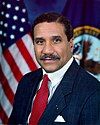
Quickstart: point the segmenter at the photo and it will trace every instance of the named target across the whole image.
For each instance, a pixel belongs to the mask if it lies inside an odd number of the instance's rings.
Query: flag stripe
[[[4,110],[3,109],[1,105],[0,106],[0,116],[1,120],[3,123],[7,123],[8,119],[7,115],[6,115]]]
[[[0,103],[3,109],[7,116],[8,117],[9,117],[12,109],[12,106],[7,97],[5,94],[4,90],[3,89],[1,85],[2,91],[2,96],[3,94],[2,98],[4,99],[1,99]]]
[[[20,69],[21,73],[21,74],[25,75],[24,74],[30,71],[29,67],[26,61],[23,57],[17,45],[15,44],[9,48],[9,50],[15,62],[19,69]],[[20,42],[22,42],[21,40]],[[14,49],[14,53],[13,51]],[[24,50],[25,52],[25,49]],[[16,57],[17,57],[17,58],[16,59]],[[24,64],[24,65],[23,66],[23,64]]]
[[[3,55],[2,55],[1,59],[2,59],[1,65],[1,69],[8,82],[7,83],[6,82],[5,80],[5,84],[7,84],[8,84],[9,81],[9,83],[10,88],[11,88],[13,92],[14,93],[15,93],[17,86],[18,82],[15,78],[10,67],[9,66]]]
[[[3,125],[3,123],[0,117],[0,124]]]
[[[23,76],[20,70],[15,62],[15,61],[10,52],[8,51],[10,50],[5,50],[4,56],[8,63],[11,68],[12,71],[14,75],[18,82],[22,77]],[[16,73],[16,71],[17,71],[17,72]]]
[[[23,38],[22,36],[22,39],[24,43],[24,44],[28,51],[32,59],[33,59],[36,66],[37,67],[39,68],[40,67],[36,60],[34,49],[33,41],[31,35],[30,34],[26,34],[26,36],[25,34]],[[27,42],[26,43],[26,41],[27,41]]]
[[[21,40],[16,43],[21,53],[25,59],[27,63],[30,68],[30,70],[35,70],[36,69],[36,65],[33,60],[29,53],[22,40],[23,39],[19,39]],[[23,54],[23,52],[24,52],[24,53]]]
[[[0,67],[0,69],[1,81],[3,90],[4,90],[7,97],[11,104],[13,103],[14,95],[14,94],[11,89],[9,85],[9,83],[3,73],[1,69]]]

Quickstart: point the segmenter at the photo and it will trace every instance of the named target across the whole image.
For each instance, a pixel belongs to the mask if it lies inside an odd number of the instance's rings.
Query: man
[[[41,68],[33,72],[27,74],[22,78],[20,82],[15,96],[14,106],[9,120],[9,124],[25,124],[29,123],[31,125],[58,125],[100,125],[100,84],[97,80],[78,65],[72,55],[73,51],[73,31],[72,27],[70,23],[66,18],[59,14],[51,12],[52,13],[45,13],[36,18],[33,25],[32,30],[32,34],[34,46],[35,54],[37,60],[41,67]],[[48,75],[49,80],[47,86],[49,90],[49,94],[47,98],[47,103],[43,104],[46,97],[42,97],[40,100],[38,99],[39,91],[42,87],[42,78],[45,74]],[[46,96],[46,94],[42,94],[42,96]],[[43,108],[42,105],[46,105]]]

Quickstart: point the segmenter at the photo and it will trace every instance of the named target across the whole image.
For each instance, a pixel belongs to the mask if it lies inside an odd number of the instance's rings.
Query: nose
[[[54,53],[54,47],[49,43],[45,43],[45,44],[42,51],[43,54],[50,54]]]

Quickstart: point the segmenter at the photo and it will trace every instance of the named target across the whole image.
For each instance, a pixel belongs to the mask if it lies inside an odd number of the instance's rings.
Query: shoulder
[[[76,79],[77,83],[77,86],[79,84],[80,89],[81,87],[81,92],[83,92],[84,90],[85,94],[88,94],[89,95],[96,92],[99,92],[100,94],[100,82],[92,75],[84,69],[83,68],[79,66],[80,67],[78,71]]]
[[[31,80],[37,77],[42,75],[42,69],[40,68],[36,70],[28,73],[24,75],[20,81],[20,82],[24,80]]]
[[[82,82],[86,82],[92,84],[96,84],[100,83],[92,74],[81,67],[79,69],[79,75],[78,73],[79,77],[84,81]]]
[[[81,94],[82,92],[86,95],[87,94],[90,94],[94,92],[95,91],[100,91],[100,83],[96,78],[83,68],[79,65],[78,65],[76,61],[74,60],[71,66],[69,72],[70,70],[70,76],[73,76],[70,78],[74,80],[74,88],[76,88],[78,92],[79,91]]]
[[[33,82],[37,79],[41,79],[42,75],[42,69],[40,68],[36,70],[28,73],[23,76],[19,82],[18,87],[19,88],[25,87],[24,88],[31,86]]]
[[[24,79],[32,78],[38,75],[41,75],[42,73],[42,69],[40,68],[36,70],[28,73],[23,76],[21,80]]]
[[[92,84],[96,85],[99,84],[100,86],[100,83],[96,78],[83,68],[79,65],[77,63],[75,60],[75,58],[72,64],[69,69],[71,70],[69,70],[71,73],[71,75],[72,73],[75,80],[75,82],[77,78],[79,82],[80,80],[81,84],[84,83],[84,85],[87,84],[85,85],[89,84],[88,85]]]

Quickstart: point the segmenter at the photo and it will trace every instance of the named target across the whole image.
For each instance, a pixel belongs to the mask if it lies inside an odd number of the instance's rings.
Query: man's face
[[[68,43],[67,37],[64,30],[64,26],[62,24],[54,22],[49,23],[45,22],[41,23],[40,23],[35,26],[34,31],[34,45],[35,55],[38,62],[41,66],[46,72],[54,72],[58,70],[64,66],[68,61],[71,58],[73,49],[73,43],[72,38]]]

